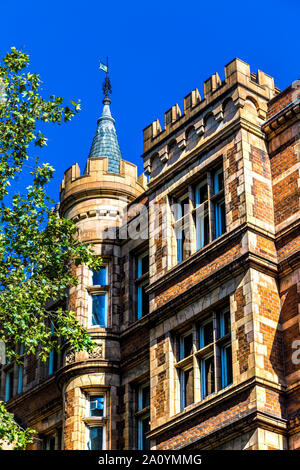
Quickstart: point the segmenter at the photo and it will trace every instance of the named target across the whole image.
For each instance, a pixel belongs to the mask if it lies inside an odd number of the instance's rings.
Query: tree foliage
[[[100,260],[93,256],[93,248],[76,240],[76,227],[72,221],[60,217],[50,208],[53,203],[47,195],[47,185],[53,176],[54,169],[48,164],[40,164],[38,159],[29,155],[29,149],[32,154],[32,143],[39,147],[47,146],[47,138],[39,128],[42,122],[59,124],[69,121],[80,109],[80,104],[72,101],[70,106],[63,106],[63,99],[52,95],[47,101],[40,94],[41,82],[39,75],[27,72],[30,57],[26,54],[13,48],[0,62],[0,318],[0,340],[5,341],[7,360],[22,362],[17,345],[23,344],[25,354],[36,354],[45,361],[54,347],[59,351],[61,339],[68,342],[71,348],[77,350],[93,350],[94,344],[87,332],[77,321],[74,313],[62,307],[54,310],[46,306],[66,298],[69,288],[76,285],[78,281],[71,268],[84,263],[94,269],[99,268]],[[32,438],[32,433],[19,427],[5,409],[4,404],[0,402],[0,440],[5,436],[10,442],[14,442],[16,448],[24,448]],[[24,171],[24,162],[33,159],[34,163],[30,172],[32,181],[23,194],[13,193],[13,180]]]

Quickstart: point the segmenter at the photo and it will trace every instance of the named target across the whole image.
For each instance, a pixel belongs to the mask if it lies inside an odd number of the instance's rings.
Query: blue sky
[[[48,147],[42,151],[41,158],[56,168],[55,177],[49,188],[50,196],[57,201],[60,183],[65,169],[77,161],[83,171],[102,106],[102,84],[105,74],[98,70],[99,60],[105,61],[108,54],[111,68],[111,79],[113,88],[111,109],[115,122],[123,158],[137,164],[142,172],[142,129],[158,117],[163,125],[163,113],[176,103],[183,109],[183,97],[197,87],[203,96],[203,81],[217,71],[223,80],[224,66],[236,56],[249,63],[252,71],[262,70],[275,78],[276,85],[282,90],[299,77],[299,24],[300,2],[296,0],[277,1],[227,2],[205,2],[190,0],[115,1],[89,0],[82,2],[66,0],[46,2],[31,0],[23,1],[15,0],[13,4],[1,2],[0,53],[2,58],[12,45],[23,50],[31,56],[30,71],[39,73],[43,81],[43,93],[45,97],[50,95],[63,96],[67,101],[81,99],[82,111],[71,123],[61,126],[49,126],[47,131]],[[18,187],[24,182],[18,181]]]

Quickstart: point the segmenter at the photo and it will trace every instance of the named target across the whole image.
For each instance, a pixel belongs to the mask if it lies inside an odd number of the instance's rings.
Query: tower
[[[99,119],[84,173],[81,175],[77,164],[71,166],[65,173],[60,192],[60,212],[62,216],[73,220],[77,226],[79,239],[85,242],[94,244],[95,256],[100,256],[104,262],[98,273],[92,273],[86,265],[74,268],[80,284],[69,292],[69,309],[75,311],[79,321],[88,331],[98,345],[92,353],[65,351],[63,368],[57,379],[62,390],[64,403],[64,449],[71,450],[90,448],[116,449],[118,417],[117,410],[117,390],[120,384],[119,370],[120,352],[119,336],[120,330],[119,318],[121,305],[120,290],[120,242],[117,238],[117,230],[122,222],[124,211],[129,203],[146,190],[146,179],[144,175],[137,177],[137,169],[135,165],[122,159],[114,123],[110,109],[111,100],[106,93],[103,103],[103,112]]]

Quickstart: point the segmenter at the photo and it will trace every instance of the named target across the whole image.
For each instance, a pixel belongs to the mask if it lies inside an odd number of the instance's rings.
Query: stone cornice
[[[295,121],[299,120],[300,112],[300,98],[298,97],[297,99],[290,103],[263,123],[262,128],[266,135],[268,140],[272,139],[274,137],[280,133],[286,128],[290,126]]]
[[[74,362],[59,369],[59,370],[56,374],[56,381],[58,386],[61,391],[62,389],[63,383],[67,382],[71,378],[78,375],[82,375],[92,373],[98,373],[111,372],[119,374],[120,372],[120,365],[119,361],[115,361],[102,359],[87,359],[83,361]]]
[[[108,197],[111,199],[126,198],[129,203],[135,200],[135,196],[133,195],[132,191],[121,188],[116,189],[108,186],[107,188],[100,186],[101,183],[99,181],[99,187],[95,187],[87,188],[72,192],[64,197],[60,204],[60,214],[65,215],[66,211],[73,207],[74,205],[86,200],[100,197]]]
[[[165,423],[159,426],[148,433],[147,437],[153,439],[173,428],[175,426],[189,421],[196,416],[216,406],[220,403],[227,401],[246,391],[250,391],[257,386],[263,387],[270,390],[275,390],[281,394],[286,393],[278,384],[272,383],[268,384],[267,382],[263,381],[256,377],[252,377],[246,381],[219,391],[218,393],[207,398],[194,405],[190,410],[186,410],[177,414]],[[278,426],[283,430],[287,430],[287,420],[272,416],[267,415],[268,419],[274,421],[278,422]],[[262,416],[265,413],[261,413]]]
[[[196,252],[184,261],[172,268],[155,282],[151,283],[147,290],[150,293],[161,288],[170,281],[174,279],[193,264],[197,263],[209,255],[220,253],[220,249],[226,246],[234,240],[240,237],[248,231],[250,231],[274,241],[276,236],[251,224],[245,223],[229,232],[214,240],[202,250]],[[266,269],[270,268],[273,272],[277,272],[277,264],[267,259]],[[253,263],[256,259],[260,263],[264,263],[264,258],[251,252]]]

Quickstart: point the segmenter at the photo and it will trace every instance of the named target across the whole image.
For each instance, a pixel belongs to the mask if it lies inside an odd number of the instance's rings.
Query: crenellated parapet
[[[208,78],[203,85],[203,99],[197,88],[184,98],[183,113],[177,103],[164,113],[164,129],[157,119],[143,130],[144,152],[144,166],[145,172],[153,177],[157,176],[162,170],[161,165],[172,164],[171,160],[174,156],[174,147],[176,155],[175,160],[190,150],[189,139],[192,135],[194,145],[204,141],[235,117],[245,119],[259,126],[266,118],[267,104],[279,91],[274,84],[273,78],[259,70],[255,73],[251,72],[248,64],[237,58],[225,66],[223,82],[217,73]],[[153,172],[152,162],[156,158],[159,163],[154,165],[157,170]]]
[[[114,199],[122,198],[128,203],[144,192],[147,186],[147,179],[143,173],[138,178],[136,165],[124,160],[120,160],[120,173],[113,173],[108,171],[108,158],[88,158],[86,168],[84,174],[80,175],[80,169],[77,163],[66,170],[60,189],[60,213],[66,217],[66,213],[71,211],[74,206],[81,207],[77,205],[83,201],[91,199],[107,197]],[[91,208],[92,213],[95,208]],[[90,215],[87,212],[86,216]]]

